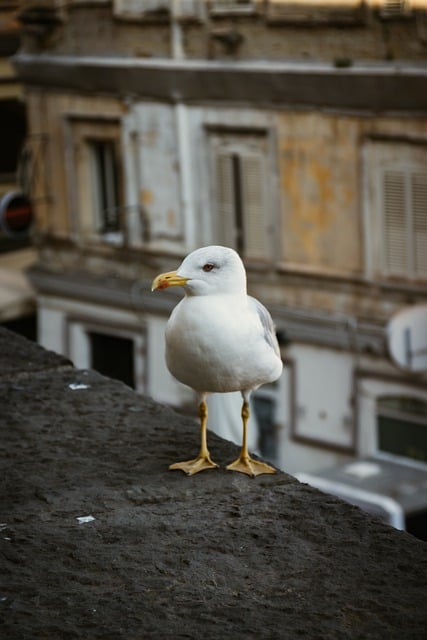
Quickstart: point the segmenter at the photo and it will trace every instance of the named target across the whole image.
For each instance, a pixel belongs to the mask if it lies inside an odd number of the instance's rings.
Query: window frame
[[[353,372],[355,420],[358,432],[357,445],[357,456],[362,457],[367,456],[382,459],[396,459],[395,455],[385,452],[379,448],[378,432],[377,428],[378,402],[379,398],[394,397],[404,397],[415,400],[419,400],[425,403],[427,402],[427,394],[424,379],[415,377],[409,379],[400,373],[393,373],[360,367],[356,367]],[[411,458],[404,459],[415,465],[423,464]],[[403,459],[403,455],[396,458]]]
[[[416,176],[421,176],[425,182],[426,206],[427,212],[427,140],[414,140],[379,137],[367,138],[362,148],[362,196],[364,239],[364,268],[366,277],[377,280],[408,282],[421,282],[427,280],[427,270],[423,272],[423,264],[416,265],[415,249],[420,242],[413,225],[415,219],[420,228],[427,225],[415,210],[416,197],[408,192],[410,181]],[[403,242],[391,225],[387,226],[387,195],[384,187],[386,175],[402,176],[404,185],[401,197],[404,204],[403,223],[406,233]],[[401,260],[407,259],[406,267],[400,270],[392,264],[393,256],[387,256],[387,252],[391,250],[391,242],[400,243],[402,255]],[[399,215],[398,204],[391,204],[388,210],[397,229]],[[420,261],[422,258],[422,247],[419,251]],[[395,265],[400,257],[396,256]]]
[[[125,213],[125,189],[123,169],[121,120],[117,117],[103,117],[71,115],[66,118],[65,125],[65,164],[67,171],[68,211],[71,231],[77,241],[101,242],[106,245],[121,246],[127,242],[127,222]],[[96,205],[97,197],[94,191],[94,168],[91,144],[94,141],[111,143],[114,147],[116,155],[115,165],[117,170],[117,183],[119,230],[112,233],[103,233],[98,227],[100,220],[99,212]],[[72,153],[67,153],[68,148]]]
[[[131,340],[133,344],[133,375],[135,383],[134,390],[138,393],[142,394],[147,392],[147,337],[145,327],[140,330],[123,323],[110,323],[100,318],[77,314],[71,314],[66,316],[65,332],[67,345],[66,354],[73,362],[75,366],[81,369],[92,369],[92,359],[90,333],[97,333]]]
[[[92,204],[96,225],[95,231],[99,235],[112,242],[121,240],[121,220],[120,211],[122,198],[120,192],[119,178],[120,174],[116,141],[110,138],[96,138],[86,138],[90,157],[90,170],[92,178]]]
[[[427,411],[427,399],[421,399],[411,395],[406,394],[404,395],[384,395],[377,397],[376,404],[376,410],[377,446],[379,455],[386,456],[395,456],[427,464],[427,458],[420,457],[417,450],[412,448],[412,451],[392,451],[384,441],[385,432],[388,430],[393,430],[393,422],[399,424],[395,426],[394,434],[400,436],[403,430],[402,425],[406,431],[411,428],[416,430],[420,427],[425,428],[425,435],[427,435],[427,427],[426,423]],[[405,406],[405,403],[412,403],[410,402],[419,404],[424,410],[423,414],[419,413],[415,410]],[[390,406],[390,401],[395,403],[397,406]],[[384,420],[391,422],[391,424],[384,424]]]
[[[113,12],[114,18],[119,20],[135,22],[143,22],[153,24],[165,24],[170,22],[171,16],[180,20],[194,20],[202,17],[204,10],[202,5],[205,0],[182,0],[175,6],[171,0],[145,0],[144,4],[137,0],[112,0]]]
[[[205,126],[206,132],[209,163],[211,215],[210,219],[212,242],[231,246],[240,253],[247,263],[261,264],[274,261],[278,255],[279,221],[275,179],[277,175],[277,165],[274,161],[272,134],[267,128],[244,128]],[[220,158],[224,158],[224,164],[228,163],[231,170],[228,199],[223,201],[222,208],[232,207],[234,220],[228,222],[228,228],[222,233],[218,228],[218,217],[221,204],[219,199],[218,170]],[[249,165],[252,160],[259,162],[260,178],[264,180],[260,202],[254,204],[251,219],[247,215],[250,190],[254,186],[248,178],[249,169],[244,170],[243,164]],[[259,234],[262,226],[264,236],[258,248],[256,248],[257,236],[257,226]],[[256,217],[256,207],[265,213],[261,219]]]
[[[427,278],[427,261],[424,275],[422,268],[418,269],[418,260],[422,260],[422,251],[417,251],[418,246],[417,227],[417,213],[416,209],[417,199],[414,185],[417,178],[424,179],[425,203],[427,218],[427,165],[423,175],[419,165],[400,165],[396,163],[390,165],[386,164],[379,172],[381,196],[382,235],[384,240],[384,251],[382,257],[382,270],[385,275],[393,277]],[[393,260],[396,264],[395,256],[391,254],[393,243],[397,249],[400,242],[402,248],[400,261],[407,263],[400,268],[393,265]],[[398,209],[400,204],[403,209],[402,221],[398,219],[401,213]],[[401,181],[401,194],[396,193],[399,189],[398,181]],[[423,223],[427,230],[427,220]],[[395,202],[386,202],[394,198]],[[402,202],[396,202],[400,197]]]
[[[256,0],[209,0],[209,11],[212,16],[235,15],[250,15],[255,13],[257,9],[256,4],[257,4]]]

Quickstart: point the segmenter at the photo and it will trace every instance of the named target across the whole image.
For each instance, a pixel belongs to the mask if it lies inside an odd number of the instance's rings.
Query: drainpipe
[[[182,30],[181,25],[179,20],[181,4],[181,0],[171,0],[170,28],[171,30],[171,53],[172,59],[184,59],[184,53],[182,37]]]
[[[185,247],[188,251],[194,249],[195,237],[195,217],[193,199],[193,188],[191,168],[190,129],[188,121],[188,110],[186,106],[179,95],[174,96],[175,102],[175,116],[177,136],[178,155],[180,171],[180,191],[181,195],[180,202],[181,210],[183,218],[185,238]],[[181,9],[181,0],[171,0],[171,46],[172,58],[175,60],[182,60],[185,56],[180,19]]]
[[[181,206],[184,224],[185,240],[185,246],[187,250],[193,250],[195,241],[195,216],[193,198],[193,187],[191,169],[190,129],[188,121],[188,110],[186,106],[178,96],[175,105],[175,110],[178,150],[181,199]]]

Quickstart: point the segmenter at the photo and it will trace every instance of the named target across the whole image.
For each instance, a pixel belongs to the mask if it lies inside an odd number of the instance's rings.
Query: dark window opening
[[[120,208],[119,173],[115,142],[111,140],[90,140],[90,146],[93,160],[94,182],[94,192],[95,206],[97,221],[97,231],[102,234],[116,232],[120,230]]]
[[[0,101],[0,120],[2,124],[2,134],[1,138],[2,148],[2,152],[0,155],[0,176],[14,176],[16,172],[20,153],[22,149],[26,134],[26,121],[25,106],[21,101],[14,99],[8,99]]]
[[[216,200],[216,233],[219,243],[232,247],[247,259],[264,260],[268,259],[271,242],[270,234],[272,227],[268,222],[269,218],[269,206],[267,194],[267,161],[266,152],[261,141],[251,138],[245,143],[240,142],[239,148],[233,149],[227,144],[223,142],[218,142],[218,147],[214,148],[215,156],[216,186],[215,196]]]
[[[426,510],[411,514],[406,518],[406,523],[405,527],[407,532],[422,540],[427,541],[427,512]]]
[[[382,398],[378,402],[377,424],[378,428],[378,446],[381,451],[410,458],[421,461],[427,461],[427,403],[415,398],[391,396]]]
[[[30,315],[21,316],[17,318],[4,322],[0,325],[26,338],[35,342],[37,341],[37,318],[36,314],[28,314]]]
[[[131,388],[135,388],[134,357],[134,344],[132,339],[101,333],[93,332],[89,332],[89,336],[91,348],[91,366],[102,374],[109,377],[122,381]]]
[[[232,178],[233,182],[234,208],[234,221],[236,250],[240,253],[244,252],[244,234],[243,230],[244,218],[241,169],[241,162],[239,154],[234,153],[232,156],[232,170],[233,174]]]
[[[260,452],[264,458],[273,462],[276,460],[278,444],[277,439],[277,426],[274,419],[275,413],[275,403],[272,398],[254,395],[252,398],[253,408],[257,419],[258,429],[258,444]]]
[[[0,230],[0,254],[5,253],[11,252],[22,249],[30,247],[32,243],[30,236],[24,237],[8,237],[3,235]]]

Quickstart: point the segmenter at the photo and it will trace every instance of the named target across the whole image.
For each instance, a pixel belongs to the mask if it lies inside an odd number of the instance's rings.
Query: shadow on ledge
[[[191,478],[166,469],[170,462],[196,452],[199,428],[195,423],[95,372],[77,370],[65,359],[0,328],[0,415],[3,473],[0,528],[0,636],[8,640],[61,639],[103,640],[272,638],[422,640],[426,629],[425,587],[427,545],[405,533],[387,527],[356,508],[302,484],[284,473],[252,479],[223,470],[207,471]],[[236,457],[237,447],[210,434],[211,454],[224,464]]]

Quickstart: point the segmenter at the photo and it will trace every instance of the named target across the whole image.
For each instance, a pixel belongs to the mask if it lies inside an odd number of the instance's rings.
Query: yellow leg
[[[199,406],[199,414],[201,425],[201,446],[199,454],[196,458],[188,461],[175,463],[169,466],[169,470],[181,470],[188,475],[193,475],[205,469],[217,468],[219,466],[211,460],[207,445],[207,423],[208,411],[206,401],[202,400]]]
[[[267,464],[253,459],[250,456],[248,452],[247,441],[247,425],[250,413],[248,400],[244,400],[242,408],[243,436],[241,452],[239,458],[235,461],[227,466],[227,470],[241,472],[253,477],[263,474],[272,474],[277,473],[275,469]]]

